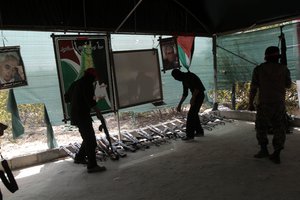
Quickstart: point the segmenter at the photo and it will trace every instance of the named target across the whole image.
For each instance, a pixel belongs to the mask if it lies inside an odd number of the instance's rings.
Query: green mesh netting
[[[258,64],[264,62],[264,51],[269,46],[278,46],[279,43],[280,27],[270,29],[246,33],[235,34],[219,37],[217,41],[219,48],[217,48],[218,82],[218,89],[230,89],[233,83],[238,82],[246,82],[251,80],[252,72],[253,68]],[[287,55],[288,67],[291,71],[291,75],[293,80],[299,79],[299,58],[298,47],[297,28],[297,24],[283,26],[283,31],[285,35],[287,46]]]

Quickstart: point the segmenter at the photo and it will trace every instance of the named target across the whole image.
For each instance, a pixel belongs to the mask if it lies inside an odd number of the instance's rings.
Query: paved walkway
[[[14,171],[20,190],[12,194],[1,184],[4,200],[97,200],[101,199],[118,200],[198,200],[202,199],[209,200],[298,200],[300,196],[300,147],[300,131],[294,130],[293,134],[287,136],[286,147],[282,154],[282,164],[278,165],[274,164],[267,159],[253,159],[253,154],[257,152],[258,148],[255,137],[254,124],[243,121],[235,121],[235,122],[217,126],[213,131],[205,131],[205,137],[199,138],[192,142],[176,141],[158,147],[154,146],[144,151],[139,151],[134,153],[128,152],[128,156],[117,161],[109,160],[103,163],[109,170],[102,173],[88,174],[84,166],[73,164],[72,159],[66,159],[20,170]]]

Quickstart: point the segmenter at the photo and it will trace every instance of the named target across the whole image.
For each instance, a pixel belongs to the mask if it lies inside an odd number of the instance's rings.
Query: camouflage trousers
[[[266,145],[270,142],[268,142],[268,137],[267,137],[269,132],[272,131],[273,136],[272,143],[275,151],[276,150],[280,150],[284,148],[284,145],[286,137],[286,112],[285,105],[283,104],[264,104],[258,106],[255,124],[256,128],[256,137],[258,141],[259,145]]]

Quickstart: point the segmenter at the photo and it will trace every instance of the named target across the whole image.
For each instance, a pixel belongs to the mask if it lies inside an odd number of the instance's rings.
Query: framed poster
[[[115,76],[117,99],[117,108],[123,108],[149,103],[157,102],[162,101],[163,97],[160,69],[157,49],[148,49],[144,50],[119,51],[113,52],[114,68]]]
[[[176,68],[180,68],[179,58],[178,54],[178,50],[177,46],[176,37],[171,37],[173,38],[168,38],[160,39],[160,45],[162,57],[163,69],[164,73],[167,70],[175,69]]]
[[[106,35],[52,35],[56,57],[60,88],[64,117],[64,121],[69,120],[70,116],[70,105],[65,102],[63,96],[72,83],[82,77],[86,69],[91,68],[95,68],[100,79],[95,85],[95,97],[97,101],[97,105],[103,113],[111,112],[114,109],[112,87],[112,82],[109,61],[108,39]]]
[[[9,47],[0,47],[0,89],[5,89],[23,86],[28,85],[23,61],[20,52],[20,47],[18,46],[13,46]]]

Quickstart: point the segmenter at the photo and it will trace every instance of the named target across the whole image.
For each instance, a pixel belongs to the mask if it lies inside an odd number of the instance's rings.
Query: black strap
[[[9,191],[13,193],[19,189],[16,181],[12,173],[10,168],[9,167],[7,160],[5,160],[5,159],[1,161],[1,163],[3,167],[4,171],[0,171],[0,177],[3,183]],[[7,175],[7,177],[5,176]],[[6,175],[5,174],[6,172]]]

